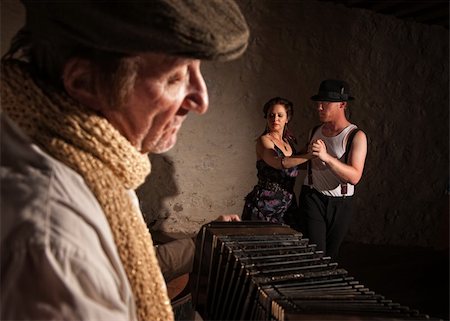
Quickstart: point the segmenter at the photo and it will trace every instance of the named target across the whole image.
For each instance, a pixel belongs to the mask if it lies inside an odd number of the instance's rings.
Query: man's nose
[[[190,67],[188,91],[184,102],[183,107],[191,111],[193,111],[199,114],[203,114],[208,110],[209,100],[206,83],[205,82],[200,69],[200,61],[194,61]]]
[[[317,102],[316,106],[317,110],[320,110],[318,111],[323,110],[323,106],[321,102]]]

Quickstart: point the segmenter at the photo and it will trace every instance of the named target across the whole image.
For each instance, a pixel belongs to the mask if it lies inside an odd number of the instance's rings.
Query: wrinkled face
[[[344,102],[335,102],[321,101],[317,101],[316,104],[316,108],[318,112],[320,121],[323,122],[328,122],[333,120],[336,119],[337,115],[342,112],[346,105],[346,103]]]
[[[268,126],[271,131],[277,131],[282,132],[286,123],[288,122],[288,117],[285,106],[280,104],[277,104],[269,108],[267,115],[267,122]]]
[[[206,112],[208,105],[208,97],[206,85],[200,70],[200,61],[196,60],[152,53],[141,55],[142,60],[140,64],[136,80],[126,99],[119,107],[105,108],[101,111],[111,124],[117,129],[142,153],[163,153],[172,148],[176,142],[178,132],[189,111],[194,111],[200,114]]]

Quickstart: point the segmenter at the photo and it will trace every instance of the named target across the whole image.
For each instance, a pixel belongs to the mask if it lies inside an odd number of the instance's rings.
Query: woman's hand
[[[241,221],[240,216],[236,214],[227,214],[223,215],[220,215],[216,220],[216,221],[231,222]]]

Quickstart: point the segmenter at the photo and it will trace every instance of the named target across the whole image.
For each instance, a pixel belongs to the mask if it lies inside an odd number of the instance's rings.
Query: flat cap
[[[94,0],[23,0],[27,13],[25,29],[30,32],[34,41],[47,41],[62,44],[77,44],[90,48],[125,54],[133,54],[151,51],[209,60],[229,60],[240,56],[246,49],[249,36],[248,26],[237,4],[232,0]]]

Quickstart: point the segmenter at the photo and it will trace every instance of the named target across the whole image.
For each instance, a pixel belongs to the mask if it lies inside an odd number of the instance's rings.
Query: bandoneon
[[[212,222],[202,227],[197,237],[194,265],[190,278],[190,284],[194,308],[206,320],[430,320],[428,316],[391,301],[370,290],[349,275],[346,270],[339,267],[337,263],[333,262],[298,232],[285,225],[260,222]]]

